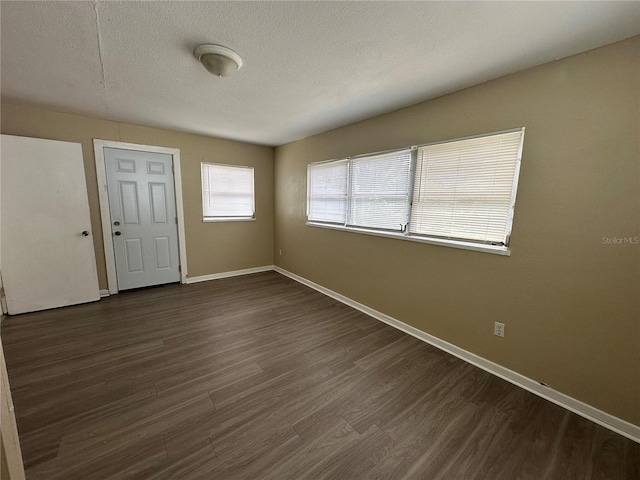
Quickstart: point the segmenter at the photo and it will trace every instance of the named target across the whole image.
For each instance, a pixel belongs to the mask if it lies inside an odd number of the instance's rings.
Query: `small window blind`
[[[478,241],[485,243],[506,245],[511,228],[519,168],[521,147],[524,130],[424,146],[418,149],[415,180],[411,211],[410,234]]]
[[[205,220],[247,219],[254,218],[254,169],[250,167],[202,163],[203,216]]]
[[[340,224],[344,224],[346,220],[347,190],[348,160],[343,160],[325,163],[310,164],[308,168],[308,206],[307,217],[308,221]]]
[[[411,180],[411,149],[402,151],[352,158],[350,166],[350,191],[347,226],[396,231],[404,231],[408,220],[409,199]]]

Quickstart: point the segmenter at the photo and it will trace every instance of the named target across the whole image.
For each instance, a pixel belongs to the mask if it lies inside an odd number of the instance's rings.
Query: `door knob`
[[[120,231],[116,231],[114,234],[117,236],[120,236],[121,234],[121,232]]]
[[[82,236],[88,236],[90,235],[89,231],[83,231],[82,234]]]
[[[115,226],[119,226],[120,224],[120,222],[119,221],[115,221],[114,224]]]

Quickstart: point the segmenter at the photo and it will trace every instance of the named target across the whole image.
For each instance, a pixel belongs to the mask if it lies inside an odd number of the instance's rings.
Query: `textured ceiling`
[[[42,105],[53,109],[109,119],[269,145],[278,145],[470,86],[519,70],[640,34],[640,2],[627,2],[157,2],[1,2],[1,94],[6,101]],[[220,79],[209,74],[191,54],[199,43],[220,43],[238,52],[246,63],[234,76]]]

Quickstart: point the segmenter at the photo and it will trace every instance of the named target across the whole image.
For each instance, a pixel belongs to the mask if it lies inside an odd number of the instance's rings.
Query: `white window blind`
[[[351,159],[349,176],[350,186],[349,203],[347,225],[355,227],[400,231],[404,231],[408,220],[409,197],[411,185],[411,149],[401,151],[360,157]]]
[[[203,216],[205,220],[223,220],[246,219],[254,218],[254,169],[250,167],[201,163],[202,175],[203,209]]]
[[[409,234],[477,241],[487,243],[506,244],[510,233],[520,160],[521,146],[524,130],[424,146],[418,149]]]
[[[308,165],[308,206],[307,217],[308,221],[344,224],[346,220],[347,192],[348,161],[343,160],[332,162]]]

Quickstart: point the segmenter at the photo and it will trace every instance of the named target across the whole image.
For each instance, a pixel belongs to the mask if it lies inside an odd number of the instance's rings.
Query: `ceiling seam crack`
[[[99,2],[96,0],[94,3],[95,20],[98,51],[98,56],[100,64],[101,73],[103,89],[106,94],[106,77],[103,59],[102,45],[101,36],[100,21],[99,17],[98,6]],[[108,113],[108,109],[106,96],[103,95],[103,99],[105,111]]]

